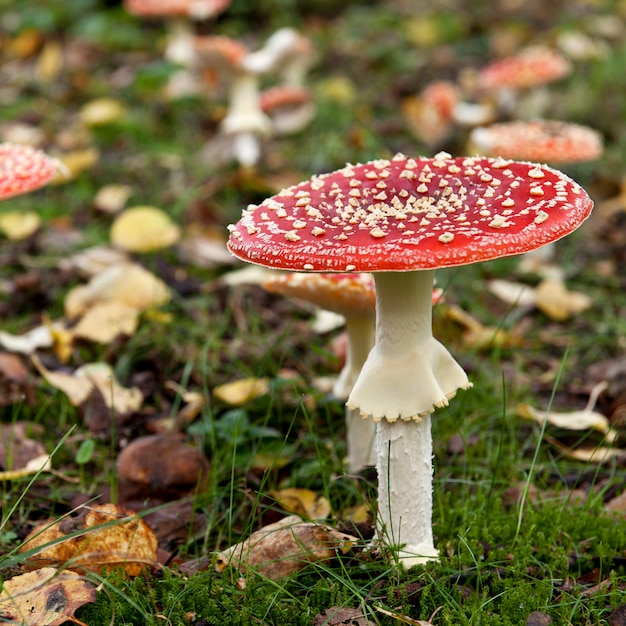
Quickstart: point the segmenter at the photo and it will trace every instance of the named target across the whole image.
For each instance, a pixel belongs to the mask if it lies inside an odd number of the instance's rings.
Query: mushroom
[[[198,93],[197,81],[191,72],[196,60],[194,45],[194,31],[192,27],[192,22],[211,18],[228,8],[231,0],[124,0],[124,8],[130,13],[138,16],[149,17],[165,17],[170,18],[165,53],[165,58],[173,63],[181,65],[184,69],[174,74],[168,86],[168,92],[175,97]]]
[[[345,319],[348,340],[346,360],[338,378],[333,387],[333,394],[337,399],[346,400],[373,345],[375,326],[375,295],[374,280],[370,274],[362,274],[332,273],[328,274],[312,273],[276,273],[267,279],[263,286],[268,291],[310,302],[322,308],[342,315]],[[366,466],[375,464],[374,447],[375,423],[371,420],[363,419],[358,411],[346,409],[346,425],[347,465],[350,472],[357,472]]]
[[[273,130],[276,135],[284,135],[299,132],[311,122],[315,115],[315,109],[310,90],[305,87],[282,84],[268,88],[261,93],[259,102],[261,110],[272,119]]]
[[[49,183],[62,168],[60,162],[48,156],[43,152],[29,146],[10,143],[0,143],[0,200],[5,199],[37,189]]]
[[[223,82],[227,82],[229,91],[227,115],[221,122],[218,136],[206,145],[204,159],[212,161],[214,157],[226,161],[235,158],[242,166],[251,166],[257,163],[261,154],[261,141],[270,135],[272,128],[271,119],[261,110],[260,100],[259,76],[245,68],[244,61],[250,53],[245,45],[231,38],[220,36],[204,36],[195,38],[195,48],[198,54],[199,63],[202,69],[220,73]]]
[[[534,117],[542,114],[546,107],[547,95],[544,86],[568,76],[572,71],[572,64],[560,53],[545,46],[536,45],[524,49],[517,54],[497,60],[482,68],[478,74],[478,86],[482,91],[495,94],[499,108],[508,113],[515,112],[517,117]],[[521,101],[519,96],[523,91],[526,95]]]
[[[489,126],[476,128],[470,133],[468,152],[490,156],[553,163],[568,163],[588,161],[599,158],[603,150],[603,142],[601,134],[586,126],[554,120],[536,119],[526,121],[522,120],[495,124]],[[554,255],[554,245],[550,244],[538,250],[533,250],[524,255],[519,267],[519,271],[555,275],[561,277],[562,271],[549,263]]]
[[[243,260],[273,268],[323,272],[373,272],[376,285],[376,340],[348,399],[347,405],[379,423],[377,429],[377,469],[379,477],[378,518],[382,534],[393,545],[404,544],[397,557],[406,566],[437,558],[432,531],[432,444],[429,415],[438,407],[446,406],[457,390],[471,387],[464,370],[432,335],[431,305],[434,270],[517,254],[543,245],[570,233],[590,214],[593,204],[586,192],[566,175],[545,165],[480,157],[453,157],[441,152],[432,158],[397,156],[342,168],[286,189],[257,205],[250,205],[236,224],[230,226],[229,250]]]
[[[569,163],[593,160],[601,156],[603,149],[603,142],[600,133],[586,126],[554,120],[534,119],[535,120],[506,122],[475,128],[469,136],[470,152],[476,151],[489,156],[554,163]]]

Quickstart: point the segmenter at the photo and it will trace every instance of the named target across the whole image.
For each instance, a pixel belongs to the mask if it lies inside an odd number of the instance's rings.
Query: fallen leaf
[[[50,471],[51,467],[51,457],[44,453],[44,454],[28,461],[24,467],[12,470],[0,471],[0,481],[8,481],[17,480],[33,474],[46,471]]]
[[[602,433],[607,443],[613,443],[618,435],[610,429],[610,423],[607,417],[593,410],[600,394],[608,387],[608,383],[603,381],[594,387],[588,401],[587,405],[583,410],[566,412],[542,411],[534,408],[530,405],[525,403],[518,406],[518,414],[522,417],[533,420],[540,424],[546,422],[560,429],[571,431],[577,431],[596,430]]]
[[[178,250],[181,260],[202,268],[210,268],[227,265],[232,265],[237,263],[237,259],[228,251],[224,238],[210,232],[197,232],[186,236],[178,243]]]
[[[232,406],[242,406],[255,399],[268,393],[269,389],[269,379],[265,378],[247,378],[221,385],[214,388],[213,391],[214,396],[221,401]]]
[[[107,407],[113,409],[119,413],[132,413],[139,410],[143,402],[143,395],[138,387],[124,388],[117,380],[113,369],[108,363],[102,362],[94,362],[83,365],[74,372],[74,376],[78,379],[84,379],[89,380],[102,396]]]
[[[157,557],[157,541],[153,531],[131,510],[112,504],[96,504],[84,507],[76,517],[65,517],[57,521],[41,523],[25,538],[19,552],[25,555],[24,565],[33,568],[49,566],[62,566],[74,571],[91,571],[99,573],[119,569],[129,576],[137,576],[145,567],[155,565]]]
[[[481,349],[500,347],[519,347],[522,343],[522,338],[513,330],[509,330],[499,327],[485,326],[475,318],[458,306],[454,305],[449,305],[444,308],[446,317],[460,325],[464,328],[463,336],[463,340],[468,346]]]
[[[153,307],[157,307],[171,300],[171,292],[165,283],[143,267],[133,263],[119,263],[105,269],[92,277],[88,284],[78,286],[71,290],[66,296],[64,305],[67,318],[75,318],[84,313],[86,309],[98,303],[116,301],[134,308],[140,311]]]
[[[50,329],[45,325],[41,325],[21,335],[14,335],[0,330],[0,345],[10,351],[25,354],[31,354],[41,348],[47,348],[52,347],[54,341]]]
[[[508,304],[520,307],[531,307],[535,306],[535,296],[533,288],[521,283],[500,279],[492,279],[487,284],[489,291],[501,300]]]
[[[42,82],[51,83],[55,81],[63,68],[63,50],[60,42],[53,40],[48,40],[44,45],[37,60],[36,67],[36,75]]]
[[[267,526],[255,532],[247,539],[219,553],[216,562],[216,571],[222,572],[229,566],[235,567],[244,573],[255,573],[274,580],[285,577],[305,567],[308,563],[336,558],[338,552],[345,553],[359,541],[356,537],[340,532],[328,526],[309,522],[304,522],[295,514]]]
[[[0,230],[8,239],[16,241],[24,239],[36,232],[40,226],[41,221],[37,213],[30,211],[26,212],[18,211],[11,211],[0,214]]]
[[[95,99],[89,102],[82,107],[79,113],[80,120],[87,126],[99,126],[108,124],[120,120],[126,114],[125,109],[121,102],[112,98],[104,97]]]
[[[59,268],[64,271],[76,271],[79,275],[89,278],[110,267],[124,263],[130,262],[127,254],[110,246],[102,245],[85,249],[70,256],[65,257],[59,261]]]
[[[95,148],[86,148],[84,149],[71,151],[57,157],[63,166],[62,170],[51,183],[55,184],[60,184],[74,179],[81,173],[94,167],[100,158],[100,152]]]
[[[117,460],[117,467],[121,501],[124,503],[133,499],[146,499],[150,497],[156,497],[162,500],[181,498],[191,494],[206,481],[209,474],[209,461],[199,449],[183,442],[179,434],[160,434],[140,437],[134,440],[119,453]]]
[[[46,450],[42,443],[26,435],[29,429],[35,430],[26,422],[17,421],[10,424],[4,424],[0,425],[0,466],[5,470],[13,470],[25,468],[30,462],[47,456]],[[43,463],[39,463],[40,468]]]
[[[382,607],[374,605],[374,609],[380,613],[387,616],[392,617],[396,621],[401,623],[408,624],[416,626],[432,626],[432,623],[429,621],[418,620],[402,614],[385,609]]]
[[[117,247],[130,252],[148,252],[168,247],[177,242],[180,237],[180,229],[163,210],[151,206],[137,206],[125,210],[117,216],[111,227],[110,236],[112,244]]]
[[[312,520],[324,519],[330,515],[330,505],[328,500],[324,497],[310,489],[296,488],[286,488],[279,490],[271,490],[268,495],[275,499],[280,506],[285,510],[304,518]]]
[[[32,359],[35,366],[48,383],[61,391],[66,395],[73,406],[79,406],[86,401],[94,389],[98,389],[106,406],[120,413],[130,413],[138,410],[144,400],[140,390],[135,387],[129,389],[122,387],[116,379],[113,370],[109,364],[99,362],[87,364],[78,369],[74,373],[58,372],[51,371],[44,367],[37,355],[33,355]]]
[[[375,626],[376,623],[366,618],[363,613],[361,608],[354,608],[335,606],[327,609],[322,613],[317,615],[314,619],[313,626]]]
[[[568,291],[564,283],[561,281],[547,278],[543,280],[539,284],[534,290],[535,306],[550,318],[556,321],[564,321],[588,309],[593,304],[593,300],[585,294],[573,291]]]
[[[108,344],[120,335],[131,336],[135,333],[139,324],[139,317],[140,313],[137,309],[122,302],[113,301],[97,303],[86,311],[79,321],[70,331],[75,337],[97,343]]]
[[[128,185],[116,184],[110,184],[104,186],[98,190],[93,201],[95,208],[104,213],[112,214],[120,212],[124,207],[132,192],[132,188]]]
[[[51,567],[46,567],[3,581],[0,597],[0,619],[4,622],[29,626],[58,626],[72,620],[75,611],[84,604],[96,601],[96,587],[76,573],[67,570],[59,571]]]

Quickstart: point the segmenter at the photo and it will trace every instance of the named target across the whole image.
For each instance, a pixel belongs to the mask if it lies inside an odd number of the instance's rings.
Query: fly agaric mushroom
[[[365,274],[332,273],[328,274],[314,273],[295,273],[277,273],[266,280],[263,286],[267,291],[310,302],[322,308],[342,315],[345,319],[348,343],[345,363],[333,388],[333,395],[340,400],[346,400],[374,343],[375,319],[375,294],[374,281],[371,275]],[[346,436],[348,464],[349,471],[357,472],[366,466],[375,464],[374,447],[375,423],[371,420],[364,420],[359,412],[346,409]]]
[[[391,160],[381,159],[317,176],[282,191],[258,205],[249,205],[236,225],[231,225],[228,247],[235,256],[254,263],[280,269],[321,272],[374,272],[376,287],[376,341],[346,404],[379,422],[377,429],[379,492],[378,518],[392,544],[405,544],[398,556],[406,566],[437,558],[432,532],[432,443],[429,417],[435,408],[445,406],[458,389],[471,387],[464,370],[432,335],[432,292],[434,269],[462,265],[522,253],[562,237],[577,228],[590,213],[593,204],[586,192],[566,175],[545,165],[480,157],[456,157],[441,152],[433,158],[397,156]]]
[[[259,76],[244,67],[244,61],[250,53],[244,45],[231,38],[220,36],[204,36],[195,38],[195,46],[201,68],[206,71],[218,71],[229,87],[227,116],[221,121],[219,133],[214,142],[207,143],[208,160],[212,157],[214,152],[222,153],[214,155],[226,161],[233,157],[243,166],[252,166],[258,162],[261,152],[261,140],[270,135],[272,126],[270,118],[261,110],[260,99]]]
[[[602,137],[596,130],[580,125],[555,120],[535,119],[537,120],[507,122],[476,128],[470,133],[469,142],[471,147],[470,152],[478,152],[489,156],[554,163],[569,163],[593,160],[601,155],[603,148]]]
[[[518,117],[534,117],[541,115],[546,105],[547,95],[543,87],[547,84],[564,78],[572,72],[572,66],[568,59],[556,51],[544,46],[532,46],[524,49],[516,55],[497,60],[482,68],[478,74],[478,87],[482,90],[496,95],[499,107],[508,112],[516,111]],[[522,91],[526,93],[526,101],[520,102],[519,95]]]
[[[0,200],[32,191],[49,183],[61,169],[60,163],[39,150],[29,146],[10,143],[0,143]]]
[[[144,17],[156,17],[169,18],[168,31],[165,53],[165,58],[173,63],[179,64],[185,68],[173,76],[168,87],[169,94],[177,97],[183,95],[195,94],[197,90],[197,81],[190,71],[194,67],[196,60],[194,45],[194,32],[191,22],[209,19],[225,10],[230,4],[231,0],[124,0],[124,7],[129,13]]]
[[[310,90],[306,87],[283,84],[268,88],[261,93],[259,102],[261,110],[272,119],[273,130],[276,135],[284,135],[299,132],[311,122],[315,114],[315,109]]]

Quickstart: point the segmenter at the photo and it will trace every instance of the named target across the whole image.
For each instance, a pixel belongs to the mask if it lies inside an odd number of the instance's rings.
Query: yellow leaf
[[[35,528],[24,540],[19,552],[27,552],[37,548],[42,548],[33,555],[27,556],[24,564],[34,568],[53,565],[64,566],[71,570],[82,572],[86,571],[101,572],[120,570],[128,576],[137,576],[146,566],[155,565],[157,557],[157,538],[147,524],[137,517],[133,511],[113,504],[93,504],[82,509],[79,516],[75,518],[63,518],[53,523],[47,522]]]
[[[120,120],[126,114],[124,106],[117,100],[110,98],[99,98],[91,101],[84,105],[80,111],[79,116],[82,122],[88,126],[94,126],[105,125]]]
[[[269,379],[265,378],[247,378],[217,386],[213,391],[215,397],[225,403],[234,406],[242,406],[251,401],[269,392]]]
[[[90,341],[107,345],[120,335],[132,336],[138,327],[140,312],[134,307],[119,301],[100,302],[88,309],[71,331],[73,336]]]
[[[83,313],[86,309],[99,303],[116,301],[140,311],[153,307],[157,307],[171,300],[170,290],[165,283],[140,265],[125,262],[113,265],[94,275],[87,285],[83,285],[76,287],[67,294],[64,305],[66,317],[73,318]]]
[[[120,385],[115,376],[114,370],[109,364],[102,362],[87,363],[74,372],[74,376],[79,379],[87,379],[98,389],[102,396],[107,407],[111,408],[120,413],[130,413],[139,410],[143,402],[143,396],[139,388],[135,387],[130,388],[126,388]]]
[[[40,226],[40,219],[37,213],[31,212],[10,211],[0,214],[0,230],[9,240],[21,240],[26,238],[33,234]]]
[[[49,83],[56,80],[63,67],[63,52],[61,44],[57,41],[51,40],[46,42],[41,52],[37,61],[36,70],[37,76],[44,82]]]
[[[41,348],[50,348],[53,344],[53,339],[50,328],[45,325],[35,327],[22,335],[14,335],[0,330],[0,345],[12,352],[16,352],[24,354],[31,354]]]
[[[297,488],[288,488],[269,492],[270,497],[274,498],[281,507],[287,511],[298,515],[304,518],[313,520],[326,518],[330,513],[330,504],[326,498],[309,489]]]
[[[52,182],[52,184],[64,183],[75,178],[84,171],[92,168],[98,161],[100,157],[99,151],[95,148],[85,148],[87,149],[69,152],[57,157],[64,167]]]
[[[124,250],[132,252],[147,252],[168,247],[174,244],[180,237],[180,229],[169,217],[165,212],[155,207],[147,206],[137,206],[126,210],[117,217],[112,225],[110,235],[112,244]]]
[[[96,602],[96,589],[92,584],[76,573],[65,570],[59,571],[49,566],[3,581],[0,597],[0,612],[3,622],[28,626],[57,626],[75,620],[71,619],[77,609],[87,603]]]
[[[580,313],[587,309],[593,304],[593,300],[585,294],[573,291],[568,291],[565,285],[562,281],[551,279],[545,279],[534,289],[535,305],[546,315],[556,321],[564,321],[568,319],[572,316]]]
[[[35,366],[43,377],[49,384],[63,392],[73,406],[79,406],[88,398],[93,389],[93,384],[88,379],[78,379],[71,374],[60,372],[53,372],[46,369],[41,362],[38,356],[35,354],[31,357]]]

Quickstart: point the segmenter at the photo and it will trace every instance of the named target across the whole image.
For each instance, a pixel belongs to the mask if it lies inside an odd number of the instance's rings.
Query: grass
[[[111,362],[124,385],[140,384],[147,393],[146,411],[108,432],[89,433],[87,409],[72,407],[61,393],[35,379],[29,382],[27,399],[0,408],[4,425],[21,419],[44,429],[43,441],[62,475],[2,483],[0,577],[18,574],[17,546],[36,522],[66,514],[78,499],[116,490],[116,457],[122,445],[149,431],[155,419],[175,416],[183,401],[166,383],[171,380],[204,396],[207,403],[195,421],[184,428],[185,440],[205,453],[212,466],[206,486],[192,497],[201,528],[190,525],[175,547],[179,560],[206,559],[200,571],[182,575],[176,563],[133,579],[92,577],[103,585],[95,604],[81,607],[76,616],[86,624],[309,625],[331,607],[360,608],[371,623],[385,625],[422,620],[438,625],[522,625],[534,610],[549,614],[555,624],[613,624],[609,614],[624,603],[626,540],[621,516],[607,513],[605,502],[625,489],[621,456],[599,466],[566,459],[540,427],[517,417],[518,403],[560,410],[582,408],[591,365],[623,356],[626,336],[622,241],[617,228],[597,239],[587,226],[558,244],[558,263],[568,271],[568,286],[593,296],[592,310],[561,324],[535,312],[524,318],[485,292],[488,278],[509,278],[516,268],[515,258],[442,272],[437,276],[449,302],[461,305],[488,326],[507,328],[526,323],[522,348],[496,347],[481,351],[465,345],[458,328],[446,320],[444,307],[435,308],[435,330],[469,373],[475,388],[460,394],[432,420],[435,446],[434,531],[442,560],[404,573],[376,552],[355,549],[336,559],[311,564],[299,573],[280,581],[213,570],[214,554],[284,514],[268,493],[284,487],[310,488],[331,502],[331,523],[366,540],[369,525],[350,522],[351,507],[376,505],[376,478],[373,472],[344,475],[343,408],[313,387],[315,377],[338,369],[327,339],[309,331],[309,312],[254,287],[226,288],[217,281],[227,269],[206,269],[181,261],[173,250],[144,256],[138,260],[173,285],[176,297],[163,309],[172,320],[146,315],[135,335],[107,346],[80,344],[72,353],[71,367],[95,360]],[[217,31],[261,39],[278,26],[294,25],[313,37],[321,57],[310,78],[318,109],[314,123],[298,136],[273,141],[268,159],[252,174],[199,162],[196,155],[214,130],[223,104],[194,98],[167,103],[156,96],[174,69],[160,59],[158,47],[164,28],[128,17],[116,4],[85,0],[54,3],[30,1],[9,6],[0,43],[2,70],[14,78],[0,89],[0,127],[12,120],[31,122],[44,130],[46,146],[57,147],[59,132],[73,128],[79,108],[94,98],[112,96],[123,102],[129,114],[120,122],[91,130],[86,143],[100,149],[100,162],[70,182],[3,203],[3,208],[40,209],[46,234],[62,218],[82,234],[76,250],[107,241],[111,218],[93,209],[94,193],[105,184],[124,183],[133,188],[129,204],[153,204],[167,209],[180,224],[199,222],[222,233],[248,203],[259,201],[281,186],[345,164],[403,152],[429,154],[432,150],[407,132],[399,112],[401,100],[432,79],[453,76],[490,58],[494,31],[522,42],[534,40],[532,27],[550,41],[566,28],[585,28],[604,15],[624,22],[623,9],[611,3],[573,3],[559,15],[547,16],[536,6],[509,15],[501,6],[495,23],[482,2],[473,10],[453,1],[454,10],[380,3],[273,2],[255,6],[241,0],[216,25]],[[607,39],[609,55],[579,63],[574,75],[554,87],[553,114],[599,128],[607,140],[606,154],[600,161],[565,169],[599,201],[616,193],[624,170],[624,34]],[[36,240],[0,243],[1,279],[13,286],[16,276],[31,276],[28,290],[2,294],[3,330],[20,333],[40,322],[42,315],[62,316],[64,295],[80,279],[59,271],[56,263],[71,251],[66,247],[46,249]],[[32,69],[46,41],[76,42],[79,38],[95,60],[92,67],[64,64],[53,81],[38,80]],[[212,397],[215,386],[246,376],[270,378],[270,394],[238,408],[228,407]],[[31,28],[41,35],[33,52],[19,59],[9,44]],[[462,136],[455,134],[444,148],[462,153]],[[602,262],[613,263],[614,271],[596,272]],[[578,500],[574,488],[584,489],[588,496]],[[82,446],[94,443],[91,456]]]

